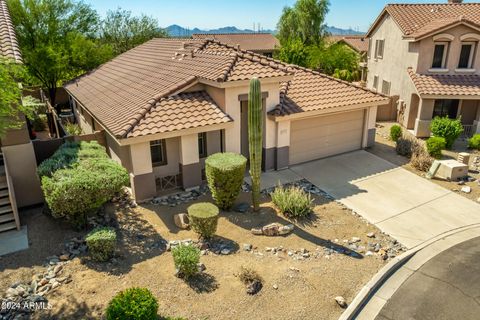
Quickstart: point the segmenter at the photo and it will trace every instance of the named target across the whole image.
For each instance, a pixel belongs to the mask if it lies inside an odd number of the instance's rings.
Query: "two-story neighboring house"
[[[419,137],[430,137],[429,125],[435,116],[461,117],[467,136],[480,131],[480,56],[479,52],[480,30],[480,3],[464,3],[460,0],[450,0],[445,4],[390,4],[386,6],[368,31],[367,36],[370,40],[367,87],[398,98],[397,107],[399,123]]]

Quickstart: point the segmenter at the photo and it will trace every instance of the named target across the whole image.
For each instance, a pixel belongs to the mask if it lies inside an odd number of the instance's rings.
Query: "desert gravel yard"
[[[173,222],[173,215],[184,211],[191,202],[173,207],[149,204],[132,209],[119,208],[118,204],[109,204],[105,210],[106,221],[118,229],[119,241],[116,257],[108,263],[94,263],[82,252],[67,261],[57,276],[64,278],[62,284],[45,294],[52,309],[35,311],[32,319],[101,319],[107,304],[118,291],[134,286],[149,288],[159,300],[159,316],[172,316],[196,319],[337,319],[343,310],[334,299],[340,295],[350,302],[362,287],[387,261],[402,250],[393,240],[336,202],[321,195],[315,195],[315,211],[307,221],[294,222],[294,232],[286,236],[272,237],[253,235],[249,229],[275,222],[286,224],[291,223],[273,208],[268,196],[264,196],[261,211],[257,213],[221,212],[216,238],[201,257],[201,262],[207,267],[203,275],[187,282],[174,276],[175,271],[171,253],[166,249],[170,240],[196,240],[197,236],[193,232],[177,228]],[[35,208],[23,213],[23,220],[28,226],[31,246],[28,250],[0,258],[0,289],[2,293],[16,282],[29,283],[33,276],[44,273],[45,269],[42,265],[54,256],[70,252],[64,248],[75,237],[83,237],[86,232],[75,232]],[[252,267],[264,280],[262,290],[255,295],[247,295],[244,286],[236,276],[242,266]],[[251,194],[242,192],[237,202],[248,202]],[[204,195],[193,202],[211,201],[210,195]]]

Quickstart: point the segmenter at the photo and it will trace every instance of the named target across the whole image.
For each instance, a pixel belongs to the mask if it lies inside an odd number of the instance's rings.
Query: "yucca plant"
[[[258,211],[260,203],[260,184],[261,174],[262,152],[263,115],[261,92],[261,86],[258,78],[255,77],[250,80],[250,87],[248,101],[248,134],[249,142],[250,164],[250,173],[252,184],[252,199],[254,211]]]

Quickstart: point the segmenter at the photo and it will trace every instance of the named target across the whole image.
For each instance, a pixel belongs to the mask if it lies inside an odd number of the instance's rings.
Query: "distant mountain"
[[[204,30],[197,28],[189,29],[191,28],[185,28],[181,26],[175,24],[167,27],[165,29],[171,37],[189,37],[195,33],[209,33],[213,34],[226,33],[254,33],[255,31],[248,29],[239,29],[234,26],[228,26],[215,29]],[[363,33],[350,29],[344,29],[338,28],[331,26],[327,26],[327,31],[334,35],[359,34]],[[266,29],[261,32],[268,33],[275,33],[275,30]]]
[[[337,28],[333,26],[327,26],[327,30],[330,34],[335,35],[361,35],[366,33],[364,32],[356,31],[350,28],[351,29],[345,29]]]

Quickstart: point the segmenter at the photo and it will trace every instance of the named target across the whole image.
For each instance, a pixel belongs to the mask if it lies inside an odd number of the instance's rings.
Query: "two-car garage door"
[[[305,119],[291,122],[291,131],[289,155],[289,161],[291,165],[334,155],[350,151],[361,149],[364,125],[364,110],[360,110],[351,112]]]

